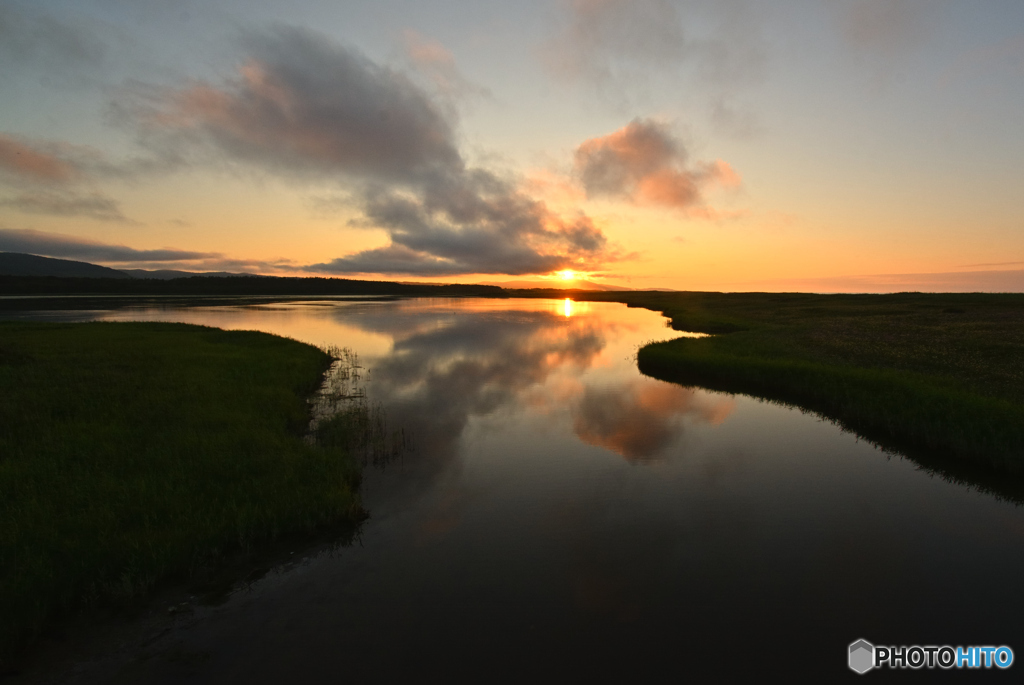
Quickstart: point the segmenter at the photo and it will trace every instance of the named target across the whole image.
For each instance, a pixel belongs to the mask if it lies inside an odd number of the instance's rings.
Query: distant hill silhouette
[[[155,270],[133,269],[123,269],[122,272],[129,275],[134,278],[167,280],[179,278],[187,278],[196,276],[209,277],[233,277],[252,276],[256,274],[245,273],[223,272],[195,272],[176,270]]]
[[[174,279],[132,278],[120,272],[114,278],[92,277],[15,276],[4,275],[0,270],[0,295],[114,295],[137,296],[224,297],[359,296],[442,297],[506,297],[508,292],[496,286],[451,284],[441,285],[416,285],[382,281],[365,281],[336,278],[302,277],[239,276],[221,277],[195,276]]]
[[[490,281],[482,282],[481,285],[491,285],[509,289],[533,289],[556,290],[586,290],[609,291],[632,291],[632,288],[607,284],[600,284],[581,279],[565,280],[541,280],[517,280],[500,282],[496,281]]]
[[[37,277],[86,278],[97,278],[130,279],[129,275],[121,271],[84,262],[44,257],[22,253],[0,252],[0,275],[5,276]]]

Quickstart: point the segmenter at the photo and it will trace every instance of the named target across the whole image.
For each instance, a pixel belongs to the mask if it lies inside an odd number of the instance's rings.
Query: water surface
[[[204,308],[142,308],[46,314],[48,318],[178,321],[273,332],[317,344],[351,347],[362,360],[367,397],[384,405],[390,425],[403,428],[412,448],[398,460],[366,468],[362,497],[370,514],[356,544],[281,569],[147,646],[118,676],[123,682],[409,682],[435,673],[485,682],[530,680],[572,682],[618,675],[638,679],[666,675],[677,681],[774,672],[846,677],[846,645],[861,637],[878,644],[1006,644],[1023,651],[1024,513],[1018,506],[932,476],[907,460],[887,454],[811,414],[747,398],[682,387],[639,375],[634,352],[645,341],[676,337],[658,314],[617,304],[538,300],[419,300],[385,302],[316,302]]]

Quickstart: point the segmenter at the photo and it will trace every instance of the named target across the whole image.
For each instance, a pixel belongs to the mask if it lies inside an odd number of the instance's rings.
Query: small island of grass
[[[165,323],[0,323],[0,542],[0,661],[10,661],[57,614],[141,597],[163,580],[186,579],[224,557],[267,540],[359,520],[362,514],[357,491],[360,468],[337,437],[339,426],[323,422],[327,441],[307,440],[310,415],[309,396],[317,389],[333,359],[326,351],[274,335]]]

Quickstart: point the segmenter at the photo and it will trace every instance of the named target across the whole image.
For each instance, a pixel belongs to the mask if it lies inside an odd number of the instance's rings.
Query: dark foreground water
[[[390,426],[403,428],[412,449],[388,464],[367,467],[362,496],[370,515],[355,544],[285,565],[215,607],[202,608],[120,664],[83,670],[82,679],[156,683],[413,682],[443,678],[458,682],[732,682],[759,675],[783,675],[798,683],[857,678],[847,667],[847,646],[859,637],[880,645],[1010,645],[1023,660],[1009,669],[945,674],[1015,682],[1024,668],[1024,518],[1022,509],[965,486],[950,484],[799,410],[655,381],[638,374],[633,354],[642,342],[676,336],[658,314],[621,305],[540,300],[409,300],[399,301],[41,313],[36,318],[171,320],[268,331],[315,343],[351,347],[362,361],[367,396],[385,407]],[[870,672],[864,678],[944,675],[924,668],[918,672]]]

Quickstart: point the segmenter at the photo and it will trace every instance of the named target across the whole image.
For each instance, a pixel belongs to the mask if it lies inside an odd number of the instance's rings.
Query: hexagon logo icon
[[[863,639],[859,639],[849,645],[848,662],[849,668],[859,674],[863,674],[870,670],[874,667],[874,646]]]

